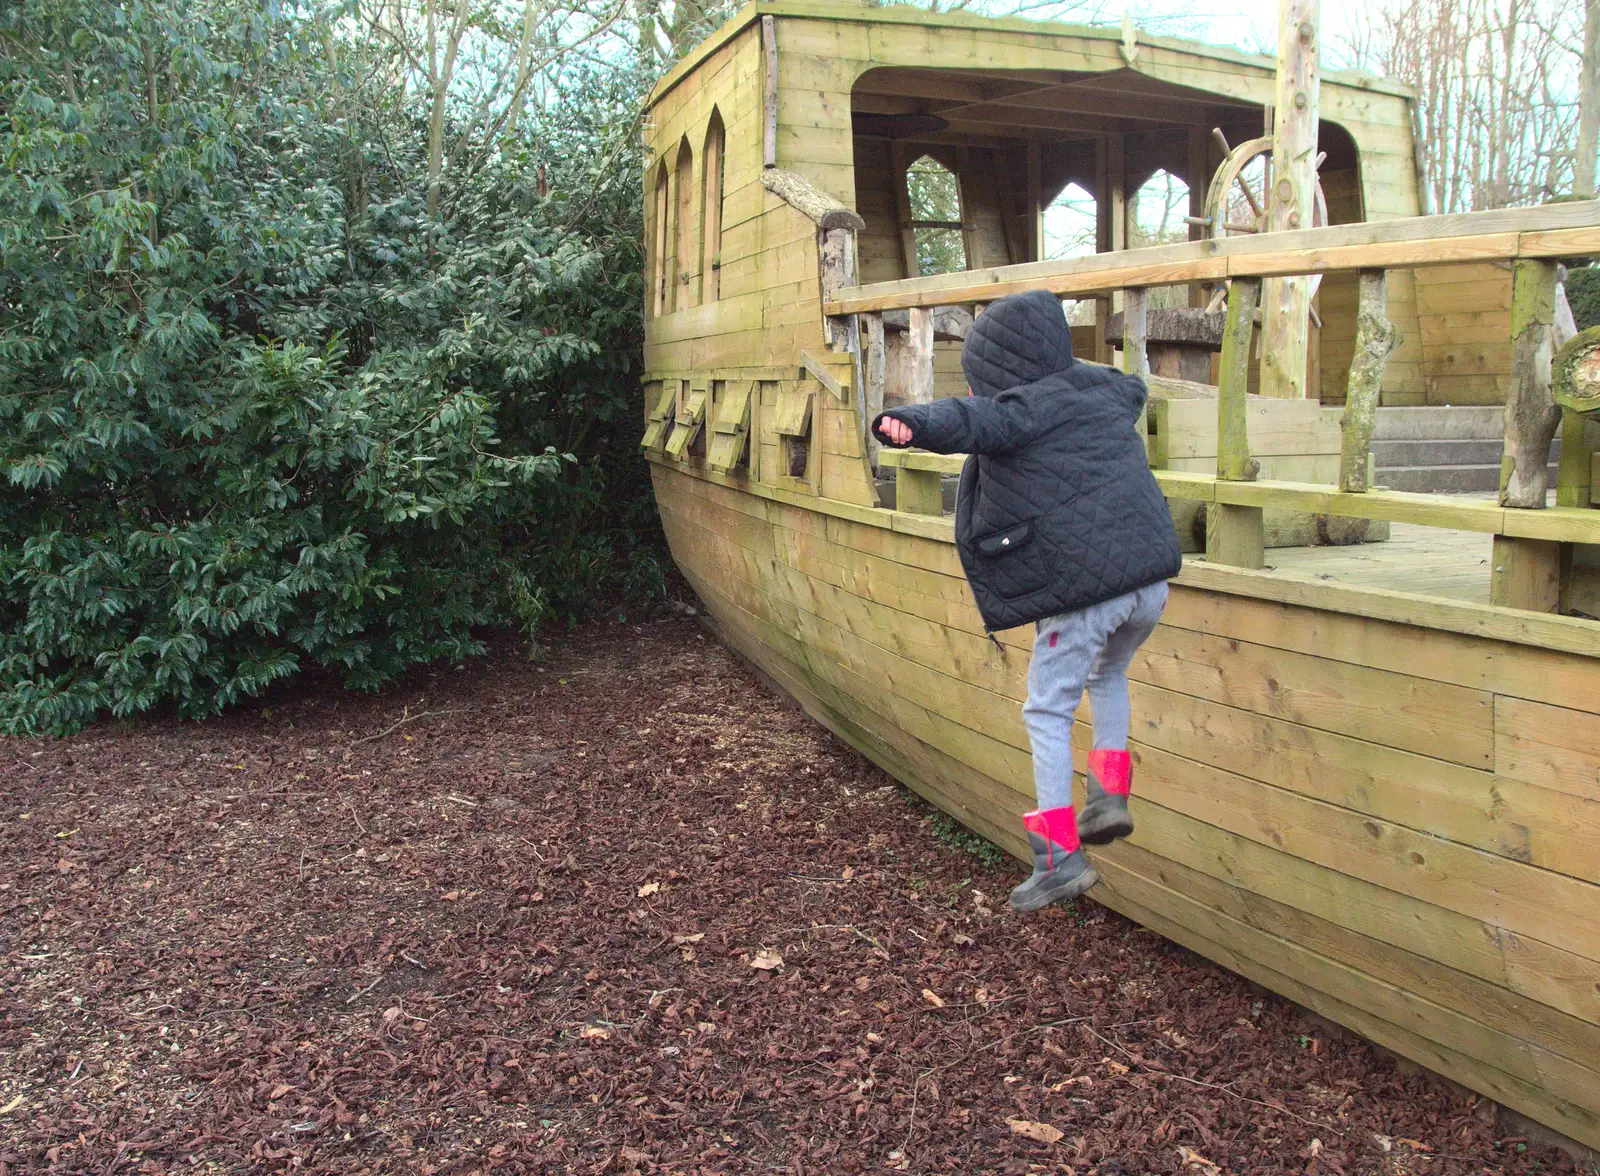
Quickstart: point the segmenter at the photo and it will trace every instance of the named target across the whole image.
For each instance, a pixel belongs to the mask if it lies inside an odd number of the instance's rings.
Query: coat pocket
[[[1032,520],[1027,520],[977,538],[974,545],[985,578],[992,589],[1002,598],[1013,599],[1038,591],[1049,582],[1049,567],[1043,551],[1031,544],[1035,528]]]

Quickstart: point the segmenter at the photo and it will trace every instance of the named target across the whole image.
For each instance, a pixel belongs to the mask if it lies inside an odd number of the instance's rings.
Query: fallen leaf
[[[690,934],[682,934],[674,935],[672,941],[674,945],[680,946],[688,944],[693,944],[701,942],[705,936],[704,932]]]
[[[386,1024],[392,1023],[402,1015],[402,1009],[398,1007],[390,1007],[383,1012],[382,1019]]]
[[[609,1030],[598,1026],[585,1026],[581,1031],[580,1036],[585,1039],[608,1039],[611,1035]]]
[[[274,1087],[269,1097],[271,1099],[279,1099],[284,1095],[293,1091],[294,1087],[290,1084],[284,1083],[280,1083]]]
[[[1319,1138],[1313,1138],[1307,1148],[1308,1158],[1314,1158],[1319,1156],[1323,1149],[1323,1145]]]
[[[1129,1067],[1112,1059],[1107,1058],[1102,1060],[1107,1068],[1118,1074],[1126,1074],[1130,1072]]]
[[[865,991],[869,989],[871,984],[870,978],[866,976],[859,976],[855,982],[855,987],[861,991]]]
[[[452,890],[442,894],[443,901],[452,902],[458,901],[461,897],[462,892],[458,890]]]
[[[981,1005],[987,1006],[989,1002],[989,994],[986,988],[979,987],[974,994],[975,1000]]]
[[[881,1044],[884,1040],[882,1036],[874,1032],[867,1032],[866,1037],[867,1041],[873,1044]]]
[[[842,878],[847,881],[853,879],[855,872],[853,867],[846,866],[842,871]]]
[[[1203,1169],[1208,1173],[1218,1173],[1222,1170],[1214,1163],[1199,1153],[1185,1146],[1180,1145],[1177,1150],[1185,1167],[1198,1167]]]
[[[659,883],[655,882],[650,882],[639,887],[637,891],[637,897],[644,898],[655,894],[659,892],[661,888]]]
[[[1047,1144],[1054,1144],[1063,1138],[1064,1133],[1051,1125],[1044,1123],[1012,1118],[1005,1120],[1014,1134]]]
[[[770,971],[782,967],[784,963],[782,956],[774,950],[764,948],[758,952],[750,962],[750,966],[759,970]]]
[[[1394,1142],[1392,1138],[1382,1134],[1374,1134],[1373,1138],[1378,1144],[1384,1153],[1388,1153],[1392,1151]]]
[[[6,1115],[16,1110],[25,1103],[25,1096],[19,1094],[15,1097],[3,1107],[0,1107],[0,1115]]]
[[[945,1008],[945,1001],[929,988],[922,989],[922,997],[931,1005],[936,1008]]]
[[[953,943],[958,946],[970,946],[975,942],[972,937],[963,933],[955,933],[952,938]]]
[[[1406,1145],[1414,1149],[1424,1151],[1431,1151],[1431,1147],[1427,1144],[1418,1140],[1402,1137],[1398,1137],[1395,1142]]]
[[[1093,1081],[1091,1077],[1086,1075],[1082,1075],[1066,1079],[1051,1086],[1051,1090],[1058,1093],[1067,1088],[1077,1086],[1092,1087]]]

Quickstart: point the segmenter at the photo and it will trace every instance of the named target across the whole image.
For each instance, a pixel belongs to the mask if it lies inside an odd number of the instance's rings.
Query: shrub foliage
[[[0,631],[0,731],[65,733],[104,713],[127,716],[169,703],[186,715],[207,715],[311,664],[336,669],[354,686],[373,687],[415,663],[478,653],[480,626],[573,618],[610,587],[648,592],[661,578],[635,436],[640,317],[637,87],[629,76],[571,77],[568,100],[480,148],[486,161],[434,216],[427,211],[427,110],[404,86],[384,85],[383,61],[341,33],[340,13],[288,12],[247,0],[16,0],[0,11]]]

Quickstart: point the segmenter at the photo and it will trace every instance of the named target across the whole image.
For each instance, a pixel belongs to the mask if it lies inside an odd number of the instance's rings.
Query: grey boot
[[[1087,891],[1099,881],[1099,876],[1081,848],[1066,852],[1058,845],[1052,845],[1041,835],[1030,831],[1028,835],[1034,854],[1034,870],[1031,876],[1011,892],[1010,905],[1015,910],[1024,912],[1037,910],[1054,903],[1074,899]]]
[[[1086,802],[1077,825],[1080,839],[1084,844],[1103,845],[1132,833],[1134,826],[1128,804],[1128,795],[1131,785],[1131,757],[1126,750],[1095,750],[1090,753],[1086,786]]]

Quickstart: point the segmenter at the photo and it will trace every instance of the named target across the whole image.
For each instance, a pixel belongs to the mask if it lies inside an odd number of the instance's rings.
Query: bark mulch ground
[[[767,690],[687,619],[584,629],[534,667],[509,648],[481,665],[422,673],[377,697],[306,684],[214,723],[108,724],[63,743],[0,742],[0,1173],[856,1173],[1304,1173],[1465,1174],[1575,1171],[1564,1154],[1497,1134],[1490,1106],[1456,1094],[1092,903],[1019,918],[1004,908],[1017,865],[983,860],[963,834]]]

